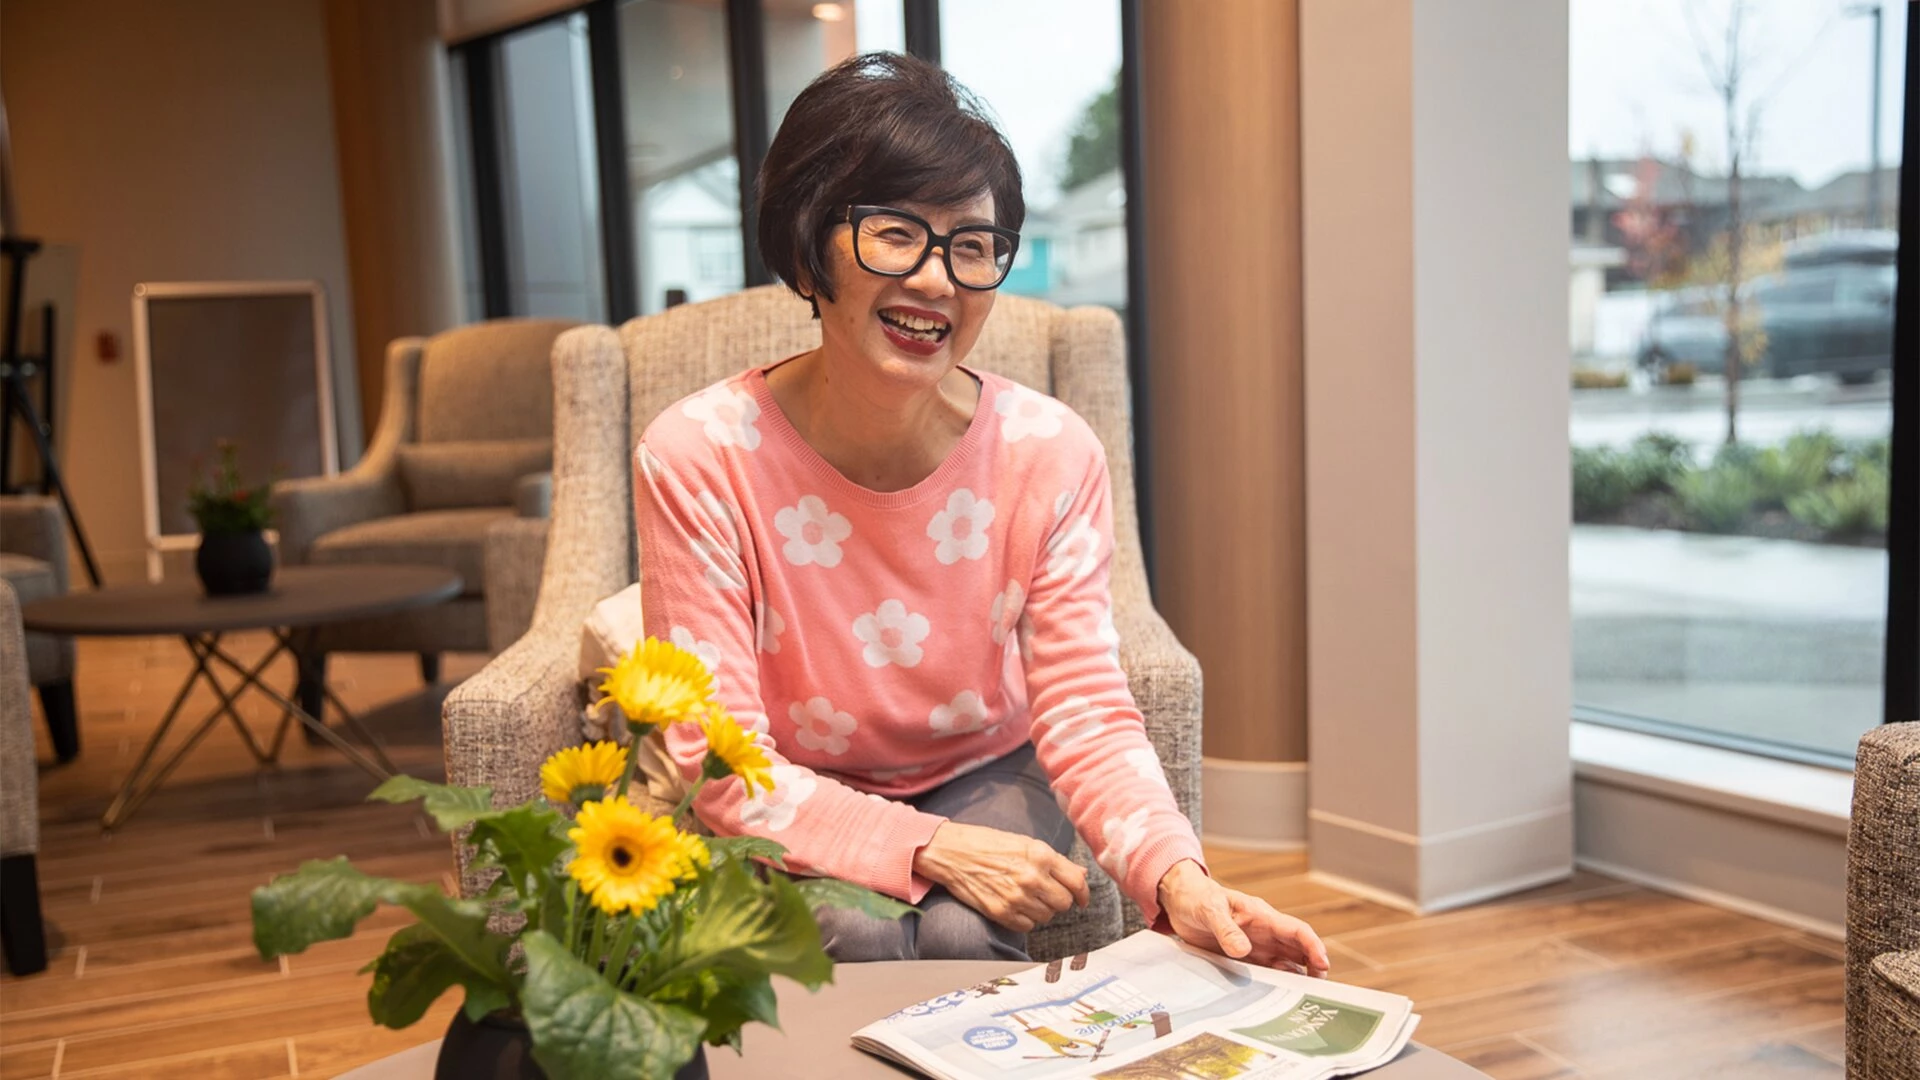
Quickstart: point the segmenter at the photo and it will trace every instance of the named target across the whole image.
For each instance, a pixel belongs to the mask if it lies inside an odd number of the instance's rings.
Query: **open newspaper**
[[[1314,1080],[1358,1072],[1389,1062],[1407,1044],[1419,1019],[1405,997],[1243,964],[1190,947],[1153,931],[1143,931],[1105,948],[968,987],[913,1005],[854,1033],[854,1045],[940,1080],[1282,1080]]]

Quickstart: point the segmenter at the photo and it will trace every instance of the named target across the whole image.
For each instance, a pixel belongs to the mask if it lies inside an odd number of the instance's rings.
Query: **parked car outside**
[[[1878,372],[1891,369],[1896,269],[1879,261],[1835,260],[1829,256],[1809,260],[1754,279],[1742,288],[1743,307],[1755,313],[1766,336],[1763,350],[1747,371],[1764,377],[1785,378],[1809,374],[1832,374],[1849,383],[1871,381]],[[1676,290],[1650,319],[1639,357],[1640,365],[1656,372],[1675,363],[1687,363],[1702,372],[1723,372],[1727,339],[1720,289],[1710,287]]]

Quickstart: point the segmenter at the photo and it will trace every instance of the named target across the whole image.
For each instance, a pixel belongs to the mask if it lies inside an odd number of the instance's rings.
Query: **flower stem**
[[[680,828],[680,818],[688,811],[708,782],[708,778],[703,773],[694,783],[673,810],[670,820]]]
[[[566,892],[568,899],[568,909],[566,923],[566,943],[570,953],[578,955],[579,949],[579,918],[582,895],[574,882],[569,881]]]
[[[623,923],[615,936],[612,948],[609,954],[604,974],[609,985],[618,987],[622,975],[627,964],[639,918],[629,916]]]
[[[584,961],[591,967],[598,964],[604,954],[606,921],[608,917],[596,906],[593,910],[593,929],[591,937],[591,948]]]
[[[630,787],[637,769],[637,760],[639,755],[641,736],[634,734],[630,739],[626,748],[626,761],[619,787],[612,795],[629,796]]]

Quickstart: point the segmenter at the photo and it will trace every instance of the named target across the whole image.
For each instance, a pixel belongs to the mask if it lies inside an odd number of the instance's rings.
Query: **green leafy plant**
[[[1831,482],[1816,490],[1799,494],[1787,499],[1785,508],[1794,519],[1832,536],[1855,536],[1885,533],[1888,526],[1890,491],[1888,472],[1884,468],[1864,462],[1850,476]]]
[[[1575,521],[1587,521],[1601,519],[1618,512],[1635,493],[1634,477],[1625,457],[1617,451],[1604,447],[1574,447],[1571,452],[1573,513]]]
[[[1793,497],[1812,492],[1827,482],[1841,450],[1840,442],[1827,432],[1803,432],[1793,435],[1782,447],[1770,447],[1756,452],[1745,465],[1753,479],[1759,502],[1780,507]]]
[[[771,976],[780,975],[814,989],[832,976],[813,911],[820,906],[851,908],[889,920],[915,910],[855,885],[760,872],[754,859],[780,865],[785,848],[760,837],[700,837],[676,825],[707,783],[731,780],[770,789],[769,763],[755,740],[713,701],[711,678],[697,656],[650,638],[605,672],[607,701],[621,709],[637,745],[655,726],[699,722],[709,747],[700,777],[671,814],[655,818],[627,802],[637,755],[605,741],[559,752],[541,770],[543,799],[496,810],[490,788],[435,784],[400,775],[385,782],[370,797],[390,803],[418,802],[444,833],[466,829],[474,865],[497,875],[483,898],[454,900],[433,886],[368,877],[342,859],[310,861],[253,893],[254,943],[264,959],[297,953],[316,943],[345,937],[381,903],[406,907],[419,921],[394,933],[382,955],[362,970],[374,975],[367,1002],[374,1022],[396,1029],[415,1023],[442,994],[459,985],[468,1019],[504,1012],[525,1022],[535,1061],[555,1080],[668,1078],[705,1044],[739,1046],[746,1023],[778,1024]],[[494,914],[513,916],[511,933],[490,927]],[[561,808],[579,807],[571,822]]]
[[[271,527],[275,518],[270,503],[271,483],[247,484],[242,477],[237,458],[237,446],[226,439],[217,442],[218,463],[208,479],[197,477],[188,489],[188,509],[202,533],[225,533],[261,531]]]
[[[1690,444],[1670,433],[1651,432],[1638,437],[1627,451],[1625,465],[1634,493],[1643,494],[1673,491],[1681,476],[1693,469],[1693,453]]]
[[[1683,508],[1693,521],[1706,531],[1722,533],[1736,532],[1758,501],[1758,490],[1748,468],[1733,461],[1719,462],[1709,469],[1688,473],[1677,480],[1676,491]]]

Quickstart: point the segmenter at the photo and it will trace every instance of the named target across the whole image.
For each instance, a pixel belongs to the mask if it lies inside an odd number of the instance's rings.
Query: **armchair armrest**
[[[309,477],[275,483],[271,500],[276,519],[281,562],[295,565],[304,563],[313,542],[326,533],[354,524],[405,512],[407,504],[398,471],[398,447],[412,439],[420,360],[424,338],[398,338],[388,348],[385,388],[380,421],[365,454],[353,468],[335,477]]]
[[[1892,723],[1869,732],[1859,741],[1848,847],[1846,1000],[1848,1075],[1880,1075],[1868,1071],[1869,1034],[1878,1022],[1872,1002],[1873,962],[1885,954],[1920,950],[1920,723]]]
[[[515,483],[514,501],[517,517],[546,519],[551,513],[553,479],[550,470],[521,476]]]
[[[581,741],[581,712],[585,702],[577,675],[578,633],[568,634],[558,624],[549,624],[542,632],[525,635],[447,695],[443,708],[443,739],[448,781],[455,785],[492,787],[494,806],[505,807],[526,802],[539,792],[539,767],[551,754]],[[463,895],[475,895],[487,880],[469,868],[467,847],[456,838],[454,849],[460,866]]]
[[[532,625],[546,552],[550,522],[543,517],[519,517],[494,523],[488,530],[485,541],[483,593],[486,599],[489,648],[497,656],[525,634]]]
[[[65,593],[69,586],[69,571],[65,529],[66,519],[57,499],[47,496],[8,496],[0,499],[0,551],[35,558],[49,563],[52,568],[58,593]]]

